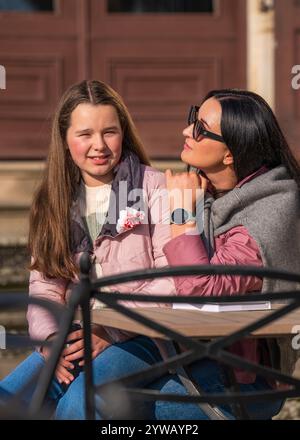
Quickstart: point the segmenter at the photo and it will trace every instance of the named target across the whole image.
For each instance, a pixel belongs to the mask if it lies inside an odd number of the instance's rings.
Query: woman
[[[199,264],[232,265],[252,265],[278,268],[300,273],[300,224],[299,169],[272,111],[264,99],[254,93],[230,89],[213,91],[204,98],[201,107],[192,107],[188,120],[188,125],[183,132],[185,141],[181,157],[184,162],[199,171],[172,176],[170,169],[166,173],[168,190],[180,189],[182,194],[177,200],[172,200],[173,208],[172,240],[163,247],[170,266]],[[273,292],[295,289],[295,284],[277,280],[263,279],[252,276],[199,275],[191,277],[176,277],[175,281],[177,294],[191,296],[231,295],[263,291]],[[275,347],[262,341],[247,339],[234,344],[228,350],[251,362],[269,365],[275,354]],[[215,361],[202,360],[190,366],[192,374],[206,392],[223,392],[222,369]],[[168,402],[157,402],[153,409],[156,419],[203,419],[208,417],[195,405],[185,405]],[[242,391],[268,390],[275,386],[253,373],[235,369],[235,375]],[[281,401],[267,401],[247,406],[251,418],[270,418],[277,413],[281,405]],[[165,393],[185,394],[185,390],[177,377],[166,376],[150,386]],[[196,192],[200,187],[205,192],[204,227],[193,216],[196,210]],[[287,346],[281,346],[281,369],[291,374],[291,360],[286,355]],[[192,200],[183,197],[186,190],[192,190],[194,194]],[[230,408],[223,408],[228,417],[233,417]]]
[[[63,305],[67,304],[72,287],[78,280],[78,262],[83,252],[90,252],[94,277],[110,275],[125,271],[165,266],[167,262],[161,248],[170,238],[170,226],[161,222],[166,213],[159,211],[160,207],[156,202],[158,191],[165,186],[164,175],[151,168],[130,116],[120,96],[106,84],[98,81],[84,81],[70,87],[63,96],[54,116],[50,149],[44,177],[33,201],[30,220],[29,247],[32,256],[29,293],[32,297],[48,299]],[[161,358],[157,346],[151,339],[93,324],[92,335],[92,354],[96,384],[150,365]],[[62,354],[47,397],[54,406],[61,404],[60,414],[73,398],[78,407],[78,418],[84,417],[84,382],[82,370],[77,377],[73,372],[75,363],[83,367],[83,329],[71,331],[68,339],[69,345]],[[2,390],[12,395],[21,390],[40,371],[49,355],[49,350],[42,346],[0,383]],[[54,339],[59,327],[47,309],[30,305],[28,312],[29,330],[31,338],[39,340]],[[174,285],[171,278],[149,281],[140,281],[114,286],[119,292],[169,294],[174,292]],[[27,388],[23,395],[26,404],[30,401],[33,391],[32,387]],[[102,307],[102,303],[94,302],[93,307]],[[128,304],[134,307],[139,306],[138,302]]]

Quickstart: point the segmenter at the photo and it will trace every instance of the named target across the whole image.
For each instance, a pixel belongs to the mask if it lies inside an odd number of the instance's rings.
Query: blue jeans
[[[209,359],[196,362],[191,365],[189,369],[194,379],[200,386],[202,390],[207,393],[223,393],[225,389],[222,378],[224,374],[222,369],[218,363]],[[173,402],[157,401],[154,408],[155,420],[209,420],[208,416],[195,404],[185,404]],[[246,409],[251,419],[262,420],[270,419],[279,412],[283,404],[283,400],[271,401],[264,401],[247,404]],[[187,395],[188,394],[177,375],[167,375],[151,384],[148,388],[158,390],[162,393]],[[243,392],[266,391],[272,389],[265,379],[257,377],[256,381],[251,384],[240,384],[240,390]],[[232,413],[232,408],[224,405],[219,407],[224,415],[229,419],[235,419]]]
[[[105,350],[93,360],[93,373],[94,383],[98,385],[120,377],[146,368],[162,359],[157,348],[152,340],[144,336],[140,336],[122,343],[117,343],[109,347]],[[67,390],[60,385],[58,381],[54,379],[51,384],[48,391],[46,404],[56,407],[56,417],[59,419],[85,419],[84,388],[84,374],[82,371],[77,378],[70,384]],[[25,386],[37,376],[45,364],[44,358],[38,352],[34,352],[26,359],[11,373],[4,379],[0,383],[0,399],[4,401],[8,400],[8,396],[12,396],[22,390],[22,402],[26,407],[31,400],[35,387],[35,381],[29,386]],[[102,399],[97,397],[96,402],[99,407],[102,403]]]
[[[160,354],[152,340],[144,336],[139,336],[125,342],[112,345],[102,352],[93,362],[93,372],[95,384],[99,385],[109,381],[146,368],[162,360]],[[208,416],[195,404],[188,404],[158,401],[154,402],[143,402],[139,400],[134,401],[122,394],[118,394],[117,390],[111,390],[110,395],[116,397],[113,403],[114,409],[105,414],[107,418],[114,418],[124,408],[131,408],[132,417],[148,420],[205,420]],[[49,389],[47,398],[56,408],[56,419],[66,419],[73,420],[85,418],[84,390],[84,375],[82,371],[77,378],[72,382],[66,390],[54,379]],[[24,388],[24,384],[40,371],[45,362],[39,353],[34,352],[0,383],[0,389],[12,395]],[[194,363],[191,367],[192,374],[204,390],[211,393],[224,391],[222,380],[222,371],[216,362],[208,360],[203,360]],[[162,393],[188,394],[176,375],[167,374],[152,383],[142,380],[137,384],[132,385],[158,390]],[[251,403],[247,408],[252,418],[259,419],[268,419],[277,414],[283,401],[265,401],[261,403]],[[258,378],[254,384],[241,385],[242,391],[266,390],[271,388],[264,379]],[[23,394],[24,405],[29,405],[35,386],[30,386]],[[99,394],[96,398],[97,412],[97,419],[102,419],[103,401]],[[230,418],[234,418],[229,407],[221,407],[223,413]]]

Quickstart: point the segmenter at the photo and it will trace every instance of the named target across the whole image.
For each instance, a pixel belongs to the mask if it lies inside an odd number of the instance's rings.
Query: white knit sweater
[[[105,221],[108,210],[111,190],[111,184],[106,184],[95,187],[87,186],[81,181],[79,197],[79,204],[80,214],[85,224],[92,242],[97,238]],[[100,263],[94,260],[92,268],[92,279],[94,280],[101,277],[103,273]],[[104,304],[96,300],[95,301],[93,308],[102,308]],[[106,290],[110,290],[107,287]]]

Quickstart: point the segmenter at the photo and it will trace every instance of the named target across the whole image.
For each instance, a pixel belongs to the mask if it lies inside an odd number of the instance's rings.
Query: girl
[[[170,265],[214,264],[219,265],[254,265],[285,269],[296,273],[300,271],[300,248],[296,245],[300,239],[300,200],[299,196],[300,176],[299,169],[272,111],[263,98],[254,93],[236,90],[221,90],[208,93],[200,107],[192,107],[188,119],[188,125],[183,132],[185,140],[181,158],[188,165],[196,168],[200,174],[193,172],[173,176],[170,170],[166,172],[168,190],[191,190],[195,193],[200,187],[206,192],[204,210],[204,228],[197,231],[196,222],[192,215],[196,209],[196,198],[186,204],[183,197],[173,201],[172,239],[163,248]],[[277,280],[263,279],[252,276],[202,276],[179,277],[175,279],[177,295],[231,295],[261,291],[275,292],[295,289],[295,284]],[[206,392],[222,392],[224,388],[222,380],[222,370],[216,361],[202,360],[190,365],[191,373]],[[249,339],[234,344],[229,351],[255,363],[268,364],[275,353],[264,341]],[[195,405],[185,405],[168,402],[157,402],[153,410],[157,419],[205,419],[205,414]],[[235,375],[242,391],[268,390],[274,386],[252,372],[235,370]],[[247,406],[251,418],[270,418],[277,413],[282,401],[265,401]],[[177,376],[166,376],[150,386],[165,393],[186,393]],[[281,369],[291,374],[291,365],[281,363]],[[222,410],[232,418],[230,407]],[[284,356],[283,349],[288,348],[282,346],[282,360],[289,357]]]
[[[32,256],[29,292],[31,296],[48,299],[63,305],[67,303],[74,282],[78,281],[78,263],[82,252],[89,252],[93,263],[93,276],[98,277],[131,270],[165,266],[167,263],[161,247],[170,240],[170,226],[162,222],[168,210],[168,205],[160,202],[158,195],[160,189],[164,187],[164,176],[149,166],[149,161],[140,141],[130,116],[120,96],[106,84],[98,81],[84,81],[70,87],[63,96],[54,117],[49,155],[44,176],[33,202],[30,219],[29,247]],[[99,383],[144,367],[160,359],[159,349],[151,339],[94,325],[92,332],[92,341],[95,382]],[[68,342],[74,341],[63,352],[47,397],[56,406],[60,401],[61,407],[57,413],[64,417],[64,408],[76,403],[77,417],[84,418],[84,383],[82,371],[77,378],[72,373],[75,363],[83,364],[83,330],[70,332]],[[49,353],[48,349],[41,347],[1,382],[1,388],[10,395],[18,392],[42,368]],[[54,338],[58,330],[56,322],[47,310],[31,305],[28,311],[29,332],[32,338],[43,340]],[[169,294],[174,292],[173,279],[161,279],[149,282],[139,281],[116,286],[120,292]],[[33,390],[29,387],[23,395],[26,404],[30,400]],[[102,307],[101,303],[94,303],[92,307]]]

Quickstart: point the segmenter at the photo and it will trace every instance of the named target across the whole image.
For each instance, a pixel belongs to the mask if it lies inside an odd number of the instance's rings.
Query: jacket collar
[[[134,152],[128,151],[124,151],[122,155],[121,160],[114,170],[114,178],[112,184],[107,219],[113,219],[104,224],[96,240],[101,240],[102,237],[106,236],[115,237],[119,234],[116,228],[118,219],[120,215],[120,210],[133,206],[137,202],[134,200],[129,200],[128,196],[131,191],[138,188],[143,188],[144,169],[141,165],[139,158]],[[73,204],[71,211],[72,231],[71,237],[72,242],[71,247],[78,252],[90,250],[93,246],[89,238],[89,236],[83,221],[81,219],[77,201],[77,198]],[[126,206],[121,206],[119,194],[121,183],[122,181],[122,190],[126,191],[126,197],[123,196],[121,202],[126,203]]]
[[[263,174],[269,170],[267,166],[261,166],[258,170],[252,173],[243,179],[239,182],[237,183],[236,188],[240,188],[241,187],[246,183],[257,177],[262,174]]]
[[[259,169],[247,176],[243,179],[237,183],[237,185],[233,188],[240,188],[245,184],[255,178],[262,174],[263,174],[269,170],[270,169],[266,166],[261,166]],[[214,193],[214,190],[210,182],[208,184],[208,191],[213,197]],[[224,191],[224,195],[225,194],[229,192],[233,190],[231,189],[227,191]]]
[[[98,240],[102,235],[114,237],[119,234],[116,229],[117,223],[121,210],[127,207],[131,207],[135,204],[136,200],[129,200],[128,196],[133,189],[141,189],[143,184],[143,173],[140,161],[138,157],[135,153],[126,151],[123,155],[122,159],[115,169],[115,175],[112,184],[111,194],[107,216],[107,218],[117,220],[112,222],[109,221],[104,224],[97,238]],[[121,182],[126,182],[126,190],[127,194],[126,201],[126,206],[121,206],[119,194],[120,192],[120,186]]]

